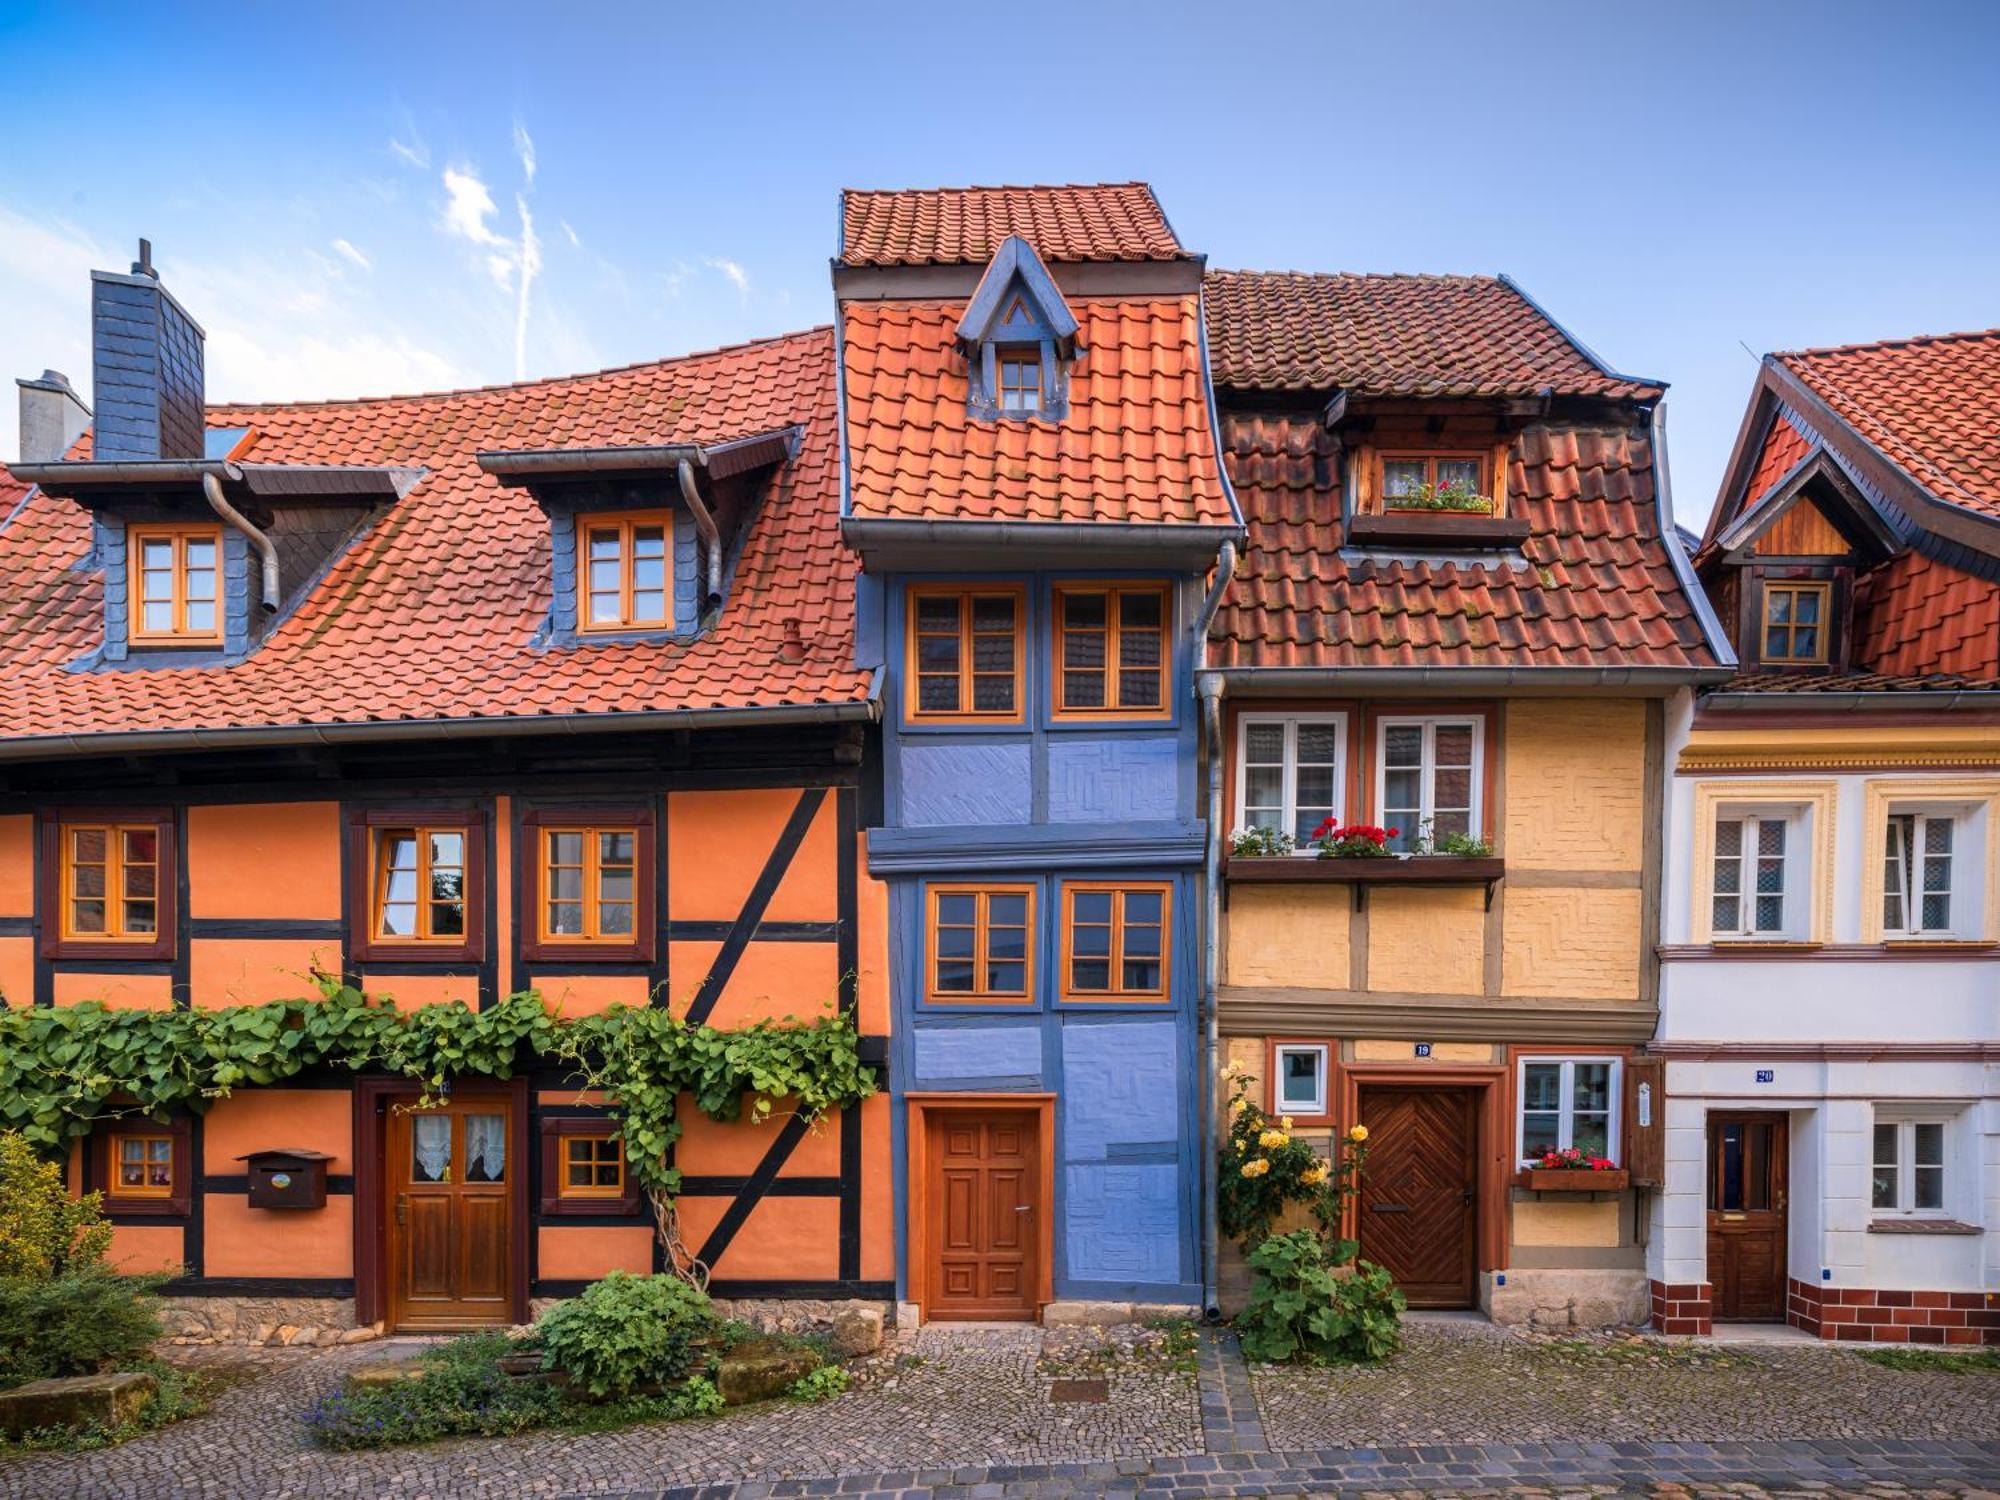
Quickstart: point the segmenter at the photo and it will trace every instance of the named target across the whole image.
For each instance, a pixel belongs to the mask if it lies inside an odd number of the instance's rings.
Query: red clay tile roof
[[[1774,358],[1815,392],[1847,423],[1938,498],[1993,517],[2000,517],[2000,329],[1776,354]]]
[[[968,363],[952,345],[962,303],[854,301],[842,307],[852,516],[856,519],[1234,524],[1219,469],[1200,357],[1197,298],[1190,296],[1152,299],[1071,299],[1085,355],[1071,378],[1069,414],[1061,421],[975,421],[967,415]]]
[[[1477,398],[1558,394],[1652,401],[1664,386],[1606,371],[1508,281],[1482,276],[1326,274],[1224,270],[1208,272],[1205,281],[1211,365],[1217,386],[1251,389],[1346,391],[1356,395]]]
[[[1780,414],[1772,424],[1745,492],[1743,503],[1737,509],[1737,515],[1747,513],[1767,494],[1805,457],[1810,447],[1809,440],[1787,419]]]
[[[1896,675],[1958,674],[2000,684],[2000,585],[1975,577],[1911,549],[1862,575],[1855,584],[1853,657],[1877,673]]]
[[[131,731],[851,703],[866,700],[870,679],[851,665],[855,561],[839,538],[833,334],[825,328],[718,351],[564,379],[433,395],[302,405],[210,407],[210,426],[255,428],[259,462],[421,464],[430,472],[343,555],[300,607],[246,660],[227,666],[68,671],[102,642],[101,573],[76,568],[91,543],[83,508],[39,491],[0,536],[0,738]],[[477,467],[477,449],[716,441],[794,424],[806,429],[798,455],[778,472],[746,541],[719,626],[692,644],[630,643],[538,650],[532,643],[550,610],[549,524],[528,491],[504,488]],[[800,620],[807,659],[791,666],[778,659],[787,619]]]
[[[1987,691],[2000,693],[2000,682],[1954,674],[1825,673],[1811,674],[1770,673],[1745,675],[1725,681],[1716,691],[1734,693],[1776,693],[1799,694],[1942,691]]]
[[[844,190],[840,263],[851,266],[902,266],[940,264],[985,264],[1009,234],[1026,238],[1045,262],[1175,261],[1188,258],[1147,183],[976,187],[888,191]]]
[[[1676,578],[1658,527],[1649,445],[1642,434],[1621,430],[1530,427],[1515,440],[1507,489],[1511,514],[1531,521],[1523,568],[1456,562],[1343,560],[1337,466],[1332,443],[1319,423],[1307,417],[1224,413],[1225,459],[1249,528],[1248,549],[1212,630],[1212,663],[1220,667],[1311,668],[1453,666],[1482,667],[1714,667],[1694,609]]]

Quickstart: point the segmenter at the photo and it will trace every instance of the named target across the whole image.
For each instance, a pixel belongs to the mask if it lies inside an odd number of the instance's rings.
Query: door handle
[[[407,1224],[407,1194],[398,1194],[395,1207],[395,1214],[396,1222],[399,1226]]]
[[[1468,1187],[1463,1190],[1462,1195],[1462,1203],[1467,1206],[1473,1205],[1476,1201],[1477,1196],[1475,1188]]]
[[[1376,1203],[1369,1206],[1371,1212],[1384,1214],[1407,1213],[1411,1210],[1409,1205],[1401,1203]]]
[[[1032,1213],[1033,1209],[1033,1205],[1025,1204],[1015,1206],[1015,1212],[1022,1214]]]

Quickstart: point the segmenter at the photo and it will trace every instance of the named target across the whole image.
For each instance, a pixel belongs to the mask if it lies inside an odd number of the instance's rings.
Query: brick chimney
[[[151,244],[143,238],[130,274],[92,271],[93,373],[95,404],[93,458],[100,461],[177,459],[192,460],[204,457],[204,332],[164,288],[151,262]]]
[[[39,379],[16,379],[19,390],[19,461],[23,463],[60,462],[76,439],[90,424],[91,413],[61,371],[45,370]]]

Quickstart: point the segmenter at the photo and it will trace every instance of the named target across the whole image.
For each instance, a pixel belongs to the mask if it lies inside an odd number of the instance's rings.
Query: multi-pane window
[[[1273,1111],[1282,1116],[1325,1116],[1328,1112],[1328,1047],[1324,1044],[1279,1044],[1274,1048],[1275,1082],[1273,1093]]]
[[[170,1135],[119,1134],[112,1137],[110,1155],[112,1178],[110,1192],[113,1197],[168,1198],[173,1192],[174,1142]]]
[[[1017,587],[975,589],[922,587],[911,590],[908,715],[912,719],[1013,721],[1020,717],[1023,698],[1022,667],[1023,591]]]
[[[1056,713],[1060,716],[1166,717],[1168,590],[1163,584],[1063,587],[1056,589]]]
[[[1792,583],[1766,582],[1763,587],[1763,610],[1764,616],[1762,658],[1767,663],[1824,663],[1827,659],[1826,618],[1831,586],[1824,582]]]
[[[1711,928],[1715,936],[1779,935],[1787,931],[1787,855],[1790,836],[1789,822],[1781,817],[1724,815],[1716,820],[1713,859]]]
[[[1872,1134],[1871,1208],[1878,1211],[1906,1214],[1942,1214],[1945,1210],[1945,1124],[1942,1120],[1876,1119]]]
[[[1925,814],[1894,814],[1887,821],[1885,850],[1883,926],[1886,934],[1903,936],[1949,934],[1952,929],[1952,896],[1955,825],[1950,816]]]
[[[461,943],[466,933],[467,839],[462,827],[416,827],[375,829],[373,896],[375,918],[371,935],[378,941]]]
[[[1341,818],[1344,769],[1345,721],[1339,715],[1284,717],[1247,716],[1241,721],[1238,781],[1239,828],[1268,828],[1288,832],[1303,846],[1326,818]]]
[[[1034,414],[1041,410],[1041,363],[1038,351],[1002,348],[997,354],[998,407],[1003,412],[1020,415]]]
[[[621,1142],[614,1134],[561,1136],[561,1196],[572,1198],[621,1198],[625,1192],[625,1166]]]
[[[1410,851],[1425,839],[1432,841],[1454,834],[1477,836],[1481,833],[1480,800],[1481,720],[1476,718],[1383,719],[1379,725],[1377,802],[1381,826],[1398,830],[1389,847],[1400,852]]]
[[[552,942],[628,942],[636,935],[639,839],[637,830],[629,827],[572,827],[542,829],[542,939]]]
[[[1381,466],[1381,492],[1385,509],[1414,508],[1449,508],[1454,498],[1469,501],[1485,498],[1484,478],[1485,460],[1478,454],[1403,454],[1384,456]]]
[[[928,999],[940,1002],[1027,1002],[1031,997],[1031,947],[1034,925],[1033,887],[1025,886],[932,886],[929,892],[931,948]]]
[[[585,516],[577,520],[583,566],[582,630],[662,629],[670,624],[669,554],[672,531],[671,517],[662,511],[622,515]]]
[[[1167,993],[1169,887],[1164,883],[1125,885],[1105,883],[1074,883],[1064,886],[1063,996],[1073,1000],[1129,1000],[1164,999]]]
[[[104,941],[153,941],[159,934],[160,871],[160,825],[147,824],[65,824],[62,828],[62,937]]]
[[[1575,1148],[1587,1157],[1617,1159],[1618,1062],[1614,1059],[1535,1059],[1522,1063],[1520,1082],[1520,1156],[1523,1161],[1536,1161],[1548,1152]]]
[[[221,543],[219,526],[134,526],[128,530],[130,640],[137,642],[219,643],[222,639],[219,586]]]

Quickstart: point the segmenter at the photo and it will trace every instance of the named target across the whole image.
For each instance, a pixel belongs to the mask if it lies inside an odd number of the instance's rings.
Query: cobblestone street
[[[1880,1369],[1850,1352],[1803,1344],[1755,1347],[1636,1341],[1526,1339],[1481,1325],[1415,1322],[1407,1352],[1382,1370],[1247,1371],[1227,1334],[1203,1340],[1194,1374],[1152,1338],[1068,1330],[927,1328],[903,1340],[856,1390],[826,1406],[764,1406],[709,1420],[591,1435],[545,1434],[348,1455],[306,1448],[298,1414],[354,1365],[384,1356],[383,1346],[260,1355],[264,1373],[222,1394],[211,1414],[101,1453],[0,1458],[0,1496],[10,1500],[156,1500],[227,1497],[718,1496],[914,1494],[941,1497],[1368,1493],[1575,1494],[1650,1490],[1980,1494],[2000,1488],[2000,1375]],[[1057,1380],[1104,1379],[1104,1400],[1052,1401]]]

